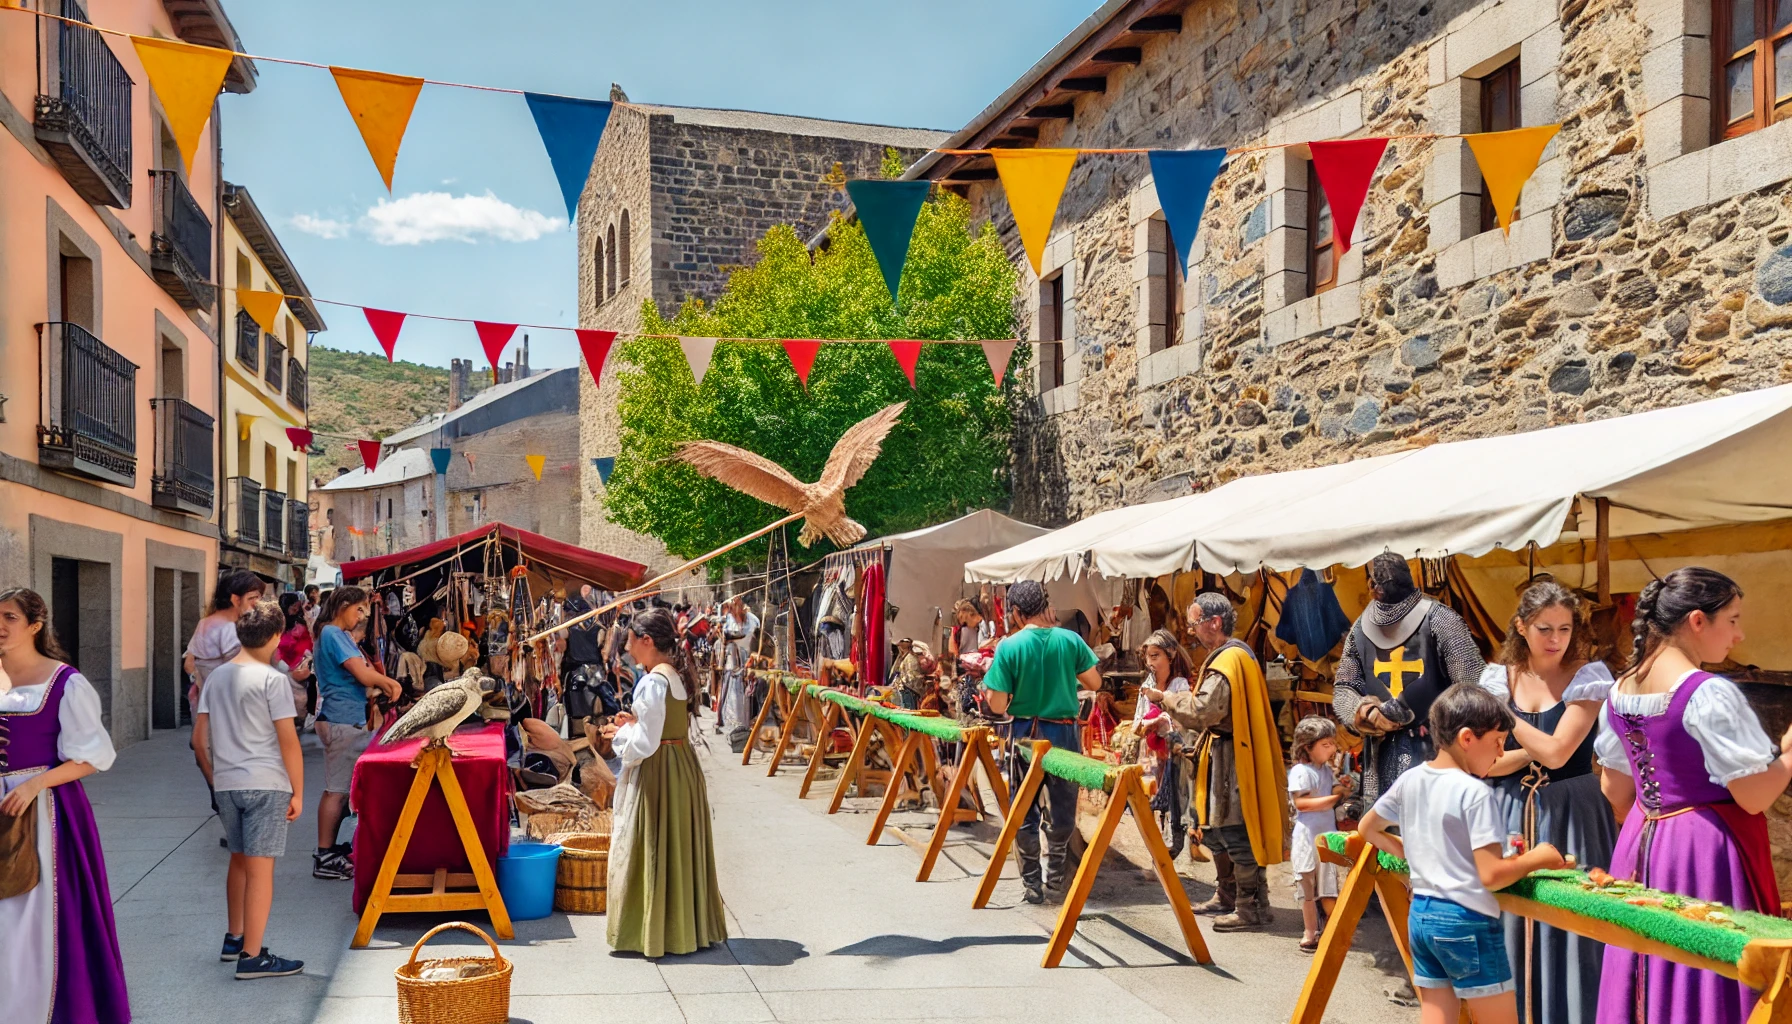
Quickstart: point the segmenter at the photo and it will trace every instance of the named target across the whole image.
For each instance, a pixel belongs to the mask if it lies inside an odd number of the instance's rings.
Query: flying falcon
[[[473,668],[458,678],[446,681],[430,690],[405,714],[397,721],[386,735],[385,742],[393,742],[423,735],[430,738],[422,750],[443,746],[456,753],[446,739],[461,722],[474,714],[481,706],[487,692],[497,687],[497,681]]]
[[[860,480],[878,456],[882,444],[904,410],[906,401],[884,408],[850,428],[835,445],[816,484],[806,484],[769,459],[735,446],[712,441],[694,441],[679,447],[675,457],[693,466],[698,472],[770,504],[806,516],[799,540],[805,547],[824,537],[838,547],[847,547],[862,539],[868,531],[845,514],[844,493]]]

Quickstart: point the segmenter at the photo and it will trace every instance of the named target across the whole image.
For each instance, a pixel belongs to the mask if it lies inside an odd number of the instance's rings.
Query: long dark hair
[[[1530,651],[1522,630],[1543,611],[1552,607],[1566,607],[1572,618],[1572,631],[1569,645],[1564,654],[1564,665],[1582,664],[1592,658],[1591,632],[1584,627],[1581,598],[1572,591],[1553,579],[1544,578],[1534,582],[1523,591],[1497,656],[1498,664],[1519,668],[1528,667]]]
[[[333,589],[323,598],[315,624],[318,632],[331,623],[343,609],[368,601],[369,596],[367,591],[357,586],[344,586]]]
[[[279,604],[284,617],[284,633],[303,623],[304,597],[299,593],[293,591],[280,595]]]
[[[0,591],[0,604],[11,602],[17,604],[28,625],[42,625],[35,635],[34,644],[36,651],[42,656],[61,662],[68,662],[68,655],[61,648],[53,633],[47,604],[37,592],[28,588],[18,587]]]
[[[1648,584],[1639,595],[1632,630],[1634,641],[1633,665],[1637,668],[1663,644],[1695,610],[1714,618],[1724,607],[1743,595],[1741,588],[1727,576],[1714,570],[1693,566],[1674,570],[1665,577]]]
[[[687,711],[694,715],[696,710],[695,676],[684,648],[678,638],[675,618],[669,610],[657,607],[633,614],[628,625],[630,633],[650,640],[657,651],[669,658],[674,669],[685,683],[687,695]]]
[[[1191,660],[1185,649],[1168,629],[1158,629],[1146,638],[1142,647],[1156,647],[1164,652],[1169,662],[1169,678],[1166,683],[1178,677],[1194,682],[1194,673]]]
[[[265,592],[268,586],[261,578],[246,570],[240,569],[233,569],[224,573],[219,579],[214,590],[211,603],[211,612],[222,611],[232,607],[233,598],[251,593]]]

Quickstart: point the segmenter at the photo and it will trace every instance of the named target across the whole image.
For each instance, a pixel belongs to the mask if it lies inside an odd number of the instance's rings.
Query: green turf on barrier
[[[820,698],[839,705],[847,710],[884,719],[901,728],[915,731],[946,742],[963,742],[964,729],[953,720],[940,717],[918,715],[867,701],[839,691],[816,687],[811,692]]]
[[[1111,792],[1120,775],[1119,768],[1068,750],[1052,747],[1046,753],[1043,766],[1046,773],[1075,783],[1082,788],[1106,792]],[[1014,742],[1023,758],[1031,760],[1032,752],[1030,743],[1025,738],[1015,738]]]
[[[1378,861],[1382,869],[1399,874],[1409,874],[1409,867],[1407,862],[1386,852],[1378,851]],[[1347,855],[1346,842],[1348,837],[1347,833],[1329,832],[1320,837],[1329,849],[1340,855]]]
[[[1590,891],[1580,885],[1585,873],[1577,870],[1538,871],[1506,888],[1504,892],[1608,922],[1682,950],[1725,963],[1737,963],[1747,942],[1757,939],[1792,940],[1792,921],[1751,912],[1731,911],[1731,915],[1740,929],[1687,918],[1664,907],[1627,904],[1621,896]],[[1654,890],[1634,890],[1631,895],[1662,896]]]

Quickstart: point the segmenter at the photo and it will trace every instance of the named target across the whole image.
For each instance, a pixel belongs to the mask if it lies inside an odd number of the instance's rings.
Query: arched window
[[[593,283],[594,305],[600,306],[605,302],[604,279],[604,268],[605,246],[600,236],[594,244],[593,273]]]
[[[621,212],[619,248],[618,256],[620,285],[626,288],[630,282],[632,257],[630,214],[626,209]]]
[[[614,296],[617,286],[617,271],[616,232],[613,224],[607,231],[606,240],[607,249],[605,266],[605,288],[606,298]]]

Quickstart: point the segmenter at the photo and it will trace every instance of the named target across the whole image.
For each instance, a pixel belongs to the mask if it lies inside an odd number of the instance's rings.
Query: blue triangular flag
[[[607,485],[614,469],[615,457],[596,457],[591,460],[599,475],[601,484]]]
[[[1191,251],[1212,185],[1223,165],[1228,151],[1222,148],[1194,150],[1153,150],[1148,155],[1157,194],[1173,244],[1186,274]]]
[[[578,202],[590,172],[592,163],[612,108],[612,102],[533,93],[524,93],[563,194],[570,221],[576,222]]]
[[[436,474],[445,475],[448,471],[452,456],[452,450],[446,447],[430,448],[430,455]]]
[[[892,298],[896,301],[914,227],[931,187],[931,181],[852,180],[845,184]]]

